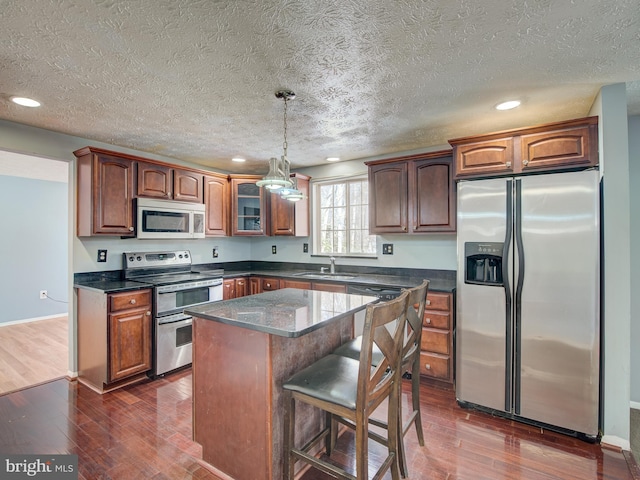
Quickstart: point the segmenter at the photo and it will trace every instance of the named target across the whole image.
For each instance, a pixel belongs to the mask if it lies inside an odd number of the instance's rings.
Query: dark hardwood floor
[[[0,396],[0,452],[7,454],[76,453],[79,457],[79,479],[218,479],[202,464],[200,447],[191,440],[191,371],[185,370],[155,381],[128,387],[102,396],[80,384],[63,379]],[[558,479],[588,480],[592,479],[633,480],[623,454],[562,435],[457,407],[452,389],[422,385],[421,392],[423,422],[426,446],[419,448],[414,430],[405,437],[410,479],[480,480],[517,479],[543,480]],[[347,431],[340,439],[332,459],[351,462],[353,449],[352,435]],[[314,480],[330,478],[319,472],[310,469],[303,476],[303,480]],[[375,463],[379,446],[371,442],[370,463]],[[407,402],[409,382],[405,380],[403,402]]]

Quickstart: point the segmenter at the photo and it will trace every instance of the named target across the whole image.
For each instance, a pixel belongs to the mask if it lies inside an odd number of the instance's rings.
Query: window
[[[368,256],[376,255],[376,236],[369,233],[368,190],[368,182],[366,178],[353,179],[316,183],[315,188],[316,209],[315,224],[315,254]]]

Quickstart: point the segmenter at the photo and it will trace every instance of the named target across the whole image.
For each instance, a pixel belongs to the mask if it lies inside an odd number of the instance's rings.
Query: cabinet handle
[[[131,303],[132,305],[136,304],[136,300],[135,299],[131,299],[130,301],[130,305]]]
[[[525,164],[525,166],[528,165],[529,161],[527,160],[522,160],[524,161],[522,162],[524,166]]]
[[[511,162],[509,161],[510,162],[506,162],[506,167],[511,167]]]
[[[134,227],[130,226],[132,227],[129,227],[129,231],[133,232],[134,231]]]
[[[432,369],[431,368],[431,365],[429,364],[425,364],[425,368],[428,370]]]
[[[427,324],[431,324],[431,319],[432,318],[429,317],[425,318],[426,325]]]

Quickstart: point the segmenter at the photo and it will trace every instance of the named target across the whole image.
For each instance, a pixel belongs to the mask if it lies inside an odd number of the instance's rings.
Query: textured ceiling
[[[298,95],[289,105],[289,156],[293,168],[321,164],[330,155],[346,160],[443,145],[451,138],[586,116],[601,85],[626,81],[630,114],[640,114],[640,2],[636,0],[439,0],[242,0],[230,1],[198,0],[0,0],[0,118],[225,170],[265,173],[268,157],[282,155],[282,101],[273,97],[276,90],[289,87]],[[22,108],[7,101],[12,95],[34,97],[43,103],[39,109]],[[501,101],[514,98],[524,102],[519,109],[501,113],[492,108]],[[231,156],[245,156],[246,164],[230,164]]]

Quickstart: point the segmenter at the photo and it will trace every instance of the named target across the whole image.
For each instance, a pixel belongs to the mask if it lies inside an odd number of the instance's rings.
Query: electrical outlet
[[[47,290],[41,290],[39,294],[39,298],[42,299],[46,299],[47,297]]]
[[[383,254],[389,255],[393,255],[393,244],[383,244],[382,251]]]
[[[105,249],[99,249],[97,253],[97,262],[106,262],[107,260],[107,250]]]
[[[308,247],[309,247],[308,243],[304,243],[303,246],[303,253],[308,253]]]
[[[213,259],[214,258],[218,258],[219,254],[219,248],[218,246],[214,246],[212,252]]]
[[[272,254],[276,254],[277,253],[277,249],[276,245],[273,245],[272,248]]]

